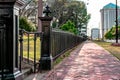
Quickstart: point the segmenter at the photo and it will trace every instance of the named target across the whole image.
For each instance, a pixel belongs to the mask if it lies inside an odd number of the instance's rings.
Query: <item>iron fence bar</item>
[[[6,32],[7,34],[6,29],[4,29],[3,32],[3,53],[7,53],[6,52]],[[4,67],[2,68],[5,68],[3,70],[4,74],[8,73],[7,72],[7,70],[4,70],[5,69],[8,67],[6,66],[5,65],[7,61],[4,59],[6,56],[7,55],[3,54],[2,58],[3,56],[3,63],[4,61],[3,65]],[[3,76],[5,79],[5,75],[4,75]],[[5,27],[5,25],[3,26]]]
[[[1,68],[2,69],[0,73],[1,74],[1,78],[4,80],[5,79],[5,74],[6,74],[5,70],[7,66],[5,64],[6,64],[6,60],[4,58],[7,56],[5,54],[6,54],[6,50],[5,50],[6,49],[6,25],[4,24],[2,26],[0,26],[1,28],[0,28],[0,36],[1,36],[1,39],[0,40],[1,40],[0,45],[1,46],[1,53],[3,53],[0,55],[1,61],[0,63],[1,63],[0,65],[1,65]],[[4,54],[2,55],[2,54]]]
[[[1,79],[4,79],[4,74],[3,76],[4,70],[3,71],[4,67],[4,64],[1,62],[5,62],[3,60],[3,55],[1,54],[0,56],[1,60],[0,64],[1,63],[0,67],[1,69],[0,76],[1,74]],[[0,46],[2,47],[3,40],[2,39],[3,39],[3,35],[1,30],[0,29],[1,38],[1,43],[0,41],[1,45]],[[3,52],[1,48],[0,49],[1,49],[0,52],[2,53]]]
[[[44,32],[37,33],[39,34],[40,45],[39,43],[40,47],[39,51],[40,49],[40,53],[42,48],[41,47],[42,45],[41,44],[43,40],[43,38]],[[40,59],[39,62],[38,71],[42,71],[39,69],[41,69],[40,66],[41,62],[40,64]],[[39,56],[41,59],[41,52]]]
[[[19,38],[20,44],[20,56],[19,59],[20,57],[19,69],[21,72],[21,65],[23,58],[23,30],[20,30],[19,34],[20,36],[20,40]]]
[[[34,34],[34,74],[36,71],[36,34]]]
[[[29,39],[29,33],[27,33],[28,35],[28,43],[27,47],[28,45],[27,50],[27,56],[28,60],[27,60],[29,64],[29,45],[30,45],[29,41],[30,37]]]

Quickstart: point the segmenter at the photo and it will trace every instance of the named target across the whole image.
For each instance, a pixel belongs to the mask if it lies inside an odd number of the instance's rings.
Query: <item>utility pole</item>
[[[42,0],[39,0],[38,3],[38,17],[42,17],[42,14],[43,10],[42,12],[43,8]],[[42,26],[41,21],[42,20],[38,19],[38,32],[41,32],[42,30]]]
[[[118,9],[117,4],[117,0],[116,1],[116,43],[118,43]]]

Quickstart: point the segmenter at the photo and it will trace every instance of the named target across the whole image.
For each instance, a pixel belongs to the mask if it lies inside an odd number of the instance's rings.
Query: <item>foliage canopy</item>
[[[69,20],[70,21],[68,21],[59,28],[65,31],[68,31],[75,34],[76,36],[78,33],[78,31],[75,27],[74,23]]]
[[[82,27],[83,25],[87,25],[88,22],[90,18],[90,14],[87,14],[87,8],[84,2],[83,1],[69,0],[55,0],[55,2],[51,5],[52,15],[52,16],[56,18],[56,21],[58,18],[59,22],[59,25],[61,25],[65,23],[69,20],[75,23],[75,25],[78,29],[78,27]]]

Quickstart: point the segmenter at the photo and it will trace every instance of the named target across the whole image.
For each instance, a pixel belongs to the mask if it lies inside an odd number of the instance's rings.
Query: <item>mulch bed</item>
[[[113,43],[110,45],[120,47],[120,43]]]

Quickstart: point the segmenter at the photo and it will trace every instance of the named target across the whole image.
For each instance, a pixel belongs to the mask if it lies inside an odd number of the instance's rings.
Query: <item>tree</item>
[[[34,31],[36,28],[35,29],[36,25],[36,20],[37,16],[36,16],[38,12],[38,5],[37,4],[38,0],[23,0],[25,4],[24,4],[22,8],[20,8],[19,17],[20,15],[20,28],[24,29],[28,31]],[[28,20],[29,20],[29,21],[28,22]]]
[[[24,5],[20,10],[20,14],[19,12],[21,18],[22,17],[27,17],[28,18],[31,14],[35,14],[37,9],[38,9],[38,5],[37,4],[38,0],[24,0],[25,4]]]
[[[64,12],[66,8],[65,6],[68,2],[68,0],[54,0],[54,3],[52,3],[50,8],[51,8],[52,13],[51,16],[55,17],[55,22],[58,18],[59,22],[59,24],[62,24],[61,20],[62,22],[62,18],[60,17],[62,17]]]
[[[84,25],[88,25],[87,24],[90,18],[90,14],[87,14],[87,11],[85,3],[83,1],[79,1],[71,0],[72,1],[66,0],[55,0],[54,4],[51,6],[51,9],[53,13],[52,12],[52,16],[59,20],[59,24],[61,25],[65,23],[69,20],[70,20],[75,23],[76,28],[81,27]]]
[[[80,27],[84,26],[82,25],[87,25],[88,22],[90,18],[90,14],[87,14],[87,11],[85,3],[81,1],[72,1],[71,4],[68,5],[68,10],[69,8],[68,13],[69,14],[70,12],[70,15],[68,16],[70,20],[72,20],[75,24],[77,28]]]

